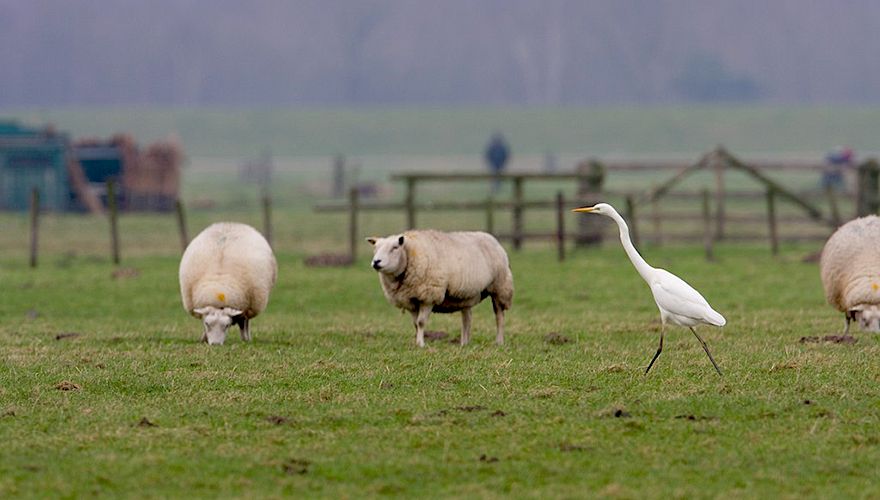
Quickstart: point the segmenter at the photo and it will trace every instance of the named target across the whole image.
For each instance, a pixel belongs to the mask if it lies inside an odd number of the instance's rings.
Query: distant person
[[[845,169],[852,167],[854,162],[854,154],[852,149],[847,147],[837,147],[826,155],[826,165],[822,172],[821,183],[822,190],[832,189],[838,191],[844,190],[845,186],[844,175]]]
[[[497,177],[493,180],[492,189],[493,192],[497,192],[500,184],[500,179],[498,178],[503,172],[510,157],[510,149],[502,134],[496,131],[492,136],[487,146],[484,154],[485,160],[490,168],[490,172]]]

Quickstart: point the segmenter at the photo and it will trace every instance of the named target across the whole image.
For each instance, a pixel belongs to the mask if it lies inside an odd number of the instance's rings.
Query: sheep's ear
[[[193,310],[193,313],[200,317],[204,317],[206,315],[210,312],[210,307],[201,307],[203,308],[198,308]]]
[[[365,240],[372,245],[375,246],[375,245],[378,240],[378,238],[376,237],[369,237],[365,239]]]
[[[243,314],[243,311],[236,309],[227,307],[223,309],[224,314],[228,315],[230,317],[234,317]]]
[[[400,235],[398,239],[398,245],[401,245],[401,247],[404,243],[404,235]]]

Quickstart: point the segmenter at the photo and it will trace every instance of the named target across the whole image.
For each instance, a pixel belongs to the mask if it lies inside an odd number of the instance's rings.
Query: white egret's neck
[[[631,241],[628,227],[625,221],[616,210],[613,210],[607,215],[617,223],[619,230],[619,234],[622,245],[633,265],[644,280],[649,283],[654,270],[642,257],[635,248]]]

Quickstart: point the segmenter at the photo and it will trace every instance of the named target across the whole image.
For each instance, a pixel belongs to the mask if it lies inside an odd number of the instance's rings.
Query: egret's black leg
[[[723,375],[719,368],[717,364],[713,358],[709,350],[707,344],[703,340],[696,332],[693,327],[689,327],[692,332],[696,337],[701,344],[704,350],[715,368],[719,375]]]
[[[664,329],[665,328],[661,327],[660,339],[658,348],[654,356],[645,371],[645,375],[647,375],[649,371],[660,354],[662,350],[663,345]]]

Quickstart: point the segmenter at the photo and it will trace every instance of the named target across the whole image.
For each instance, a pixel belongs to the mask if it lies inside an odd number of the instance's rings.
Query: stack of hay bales
[[[148,147],[142,152],[136,151],[136,160],[131,163],[127,161],[124,171],[123,182],[127,197],[127,208],[131,210],[150,210],[165,211],[172,210],[179,194],[180,182],[180,170],[183,159],[182,149],[178,142],[173,140],[157,142]]]

